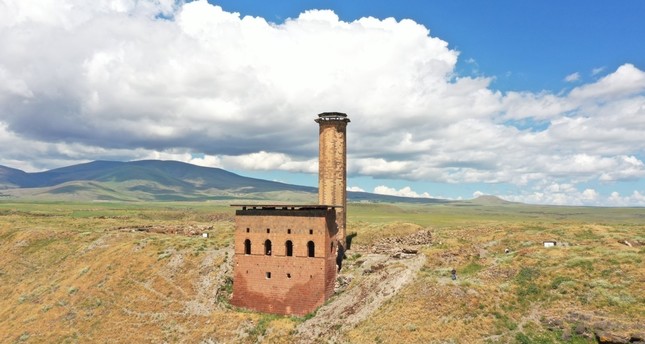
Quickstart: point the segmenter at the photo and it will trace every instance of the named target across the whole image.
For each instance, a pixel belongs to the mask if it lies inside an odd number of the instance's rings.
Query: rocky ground
[[[419,253],[419,246],[424,245],[430,245],[432,238],[430,231],[425,230],[403,237],[383,239],[370,246],[354,245],[347,253],[348,258],[345,262],[336,282],[336,295],[317,311],[315,316],[299,325],[296,329],[296,335],[299,343],[310,343],[314,341],[333,343],[338,342],[344,342],[344,333],[353,328],[360,322],[368,318],[372,313],[414,279],[426,260],[424,255]]]

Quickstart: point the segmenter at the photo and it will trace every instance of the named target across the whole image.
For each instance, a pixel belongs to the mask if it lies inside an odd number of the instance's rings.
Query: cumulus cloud
[[[612,192],[607,199],[607,204],[614,206],[645,206],[645,192],[637,191],[639,190],[634,190],[631,195],[621,196],[619,192]]]
[[[575,100],[588,100],[593,98],[596,101],[615,97],[628,96],[641,93],[645,90],[645,73],[631,64],[626,64],[619,67],[615,72],[604,77],[592,84],[582,86],[572,90],[569,96]]]
[[[348,188],[347,186],[347,191],[354,192],[365,192],[365,190],[359,187],[355,186],[349,186]]]
[[[420,194],[414,191],[408,186],[402,188],[398,190],[384,185],[379,186],[375,187],[373,192],[377,194],[396,196],[406,197],[421,198],[431,198],[430,194],[426,192]]]
[[[317,130],[312,119],[322,111],[346,111],[352,120],[348,133],[349,175],[454,183],[508,183],[536,189],[548,184],[571,184],[576,191],[533,190],[532,199],[541,202],[608,202],[606,197],[577,187],[578,182],[640,181],[644,178],[645,126],[645,72],[629,62],[588,83],[579,83],[568,92],[500,92],[491,88],[492,77],[459,75],[455,69],[459,53],[422,25],[410,20],[363,18],[347,23],[331,10],[310,10],[277,24],[262,18],[228,12],[203,0],[189,2],[166,0],[66,0],[64,7],[57,1],[0,0],[0,142],[3,148],[0,163],[32,171],[99,159],[128,160],[149,158],[172,159],[213,167],[255,170],[276,170],[317,173]],[[580,73],[572,73],[567,79],[580,82]],[[605,71],[604,67],[591,71],[595,76]]]
[[[557,183],[552,183],[535,187],[533,191],[518,195],[506,195],[502,198],[511,201],[535,204],[573,205],[597,205],[601,204],[600,195],[595,189],[587,188],[583,191],[579,191],[574,184],[566,183],[559,184]]]
[[[284,170],[298,172],[318,173],[318,163],[317,159],[313,159],[306,161],[295,161],[285,154],[279,153],[271,153],[260,151],[260,152],[236,156],[225,156],[221,157],[221,161],[224,166],[233,168],[253,170]]]

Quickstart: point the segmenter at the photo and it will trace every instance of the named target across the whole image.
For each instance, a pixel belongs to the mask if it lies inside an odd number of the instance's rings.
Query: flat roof
[[[231,204],[230,207],[241,207],[244,209],[248,208],[255,209],[315,209],[321,209],[340,208],[344,207],[341,205],[320,205],[316,204],[312,205],[305,205],[283,204]]]

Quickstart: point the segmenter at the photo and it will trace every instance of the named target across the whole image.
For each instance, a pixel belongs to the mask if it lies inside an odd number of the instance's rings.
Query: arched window
[[[246,239],[244,243],[244,251],[246,255],[250,255],[251,253],[251,241],[248,239]]]
[[[271,255],[272,253],[272,245],[270,240],[266,240],[264,246],[265,244],[265,255]]]
[[[286,256],[293,256],[293,244],[291,240],[287,240],[285,244],[285,248]]]
[[[313,241],[309,241],[307,244],[308,252],[308,257],[315,257],[315,245]]]

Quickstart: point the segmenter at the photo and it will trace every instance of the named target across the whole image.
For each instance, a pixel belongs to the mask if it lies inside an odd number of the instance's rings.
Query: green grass
[[[472,261],[467,265],[458,270],[459,274],[464,275],[472,275],[477,273],[478,272],[483,269],[483,266],[474,261]]]

